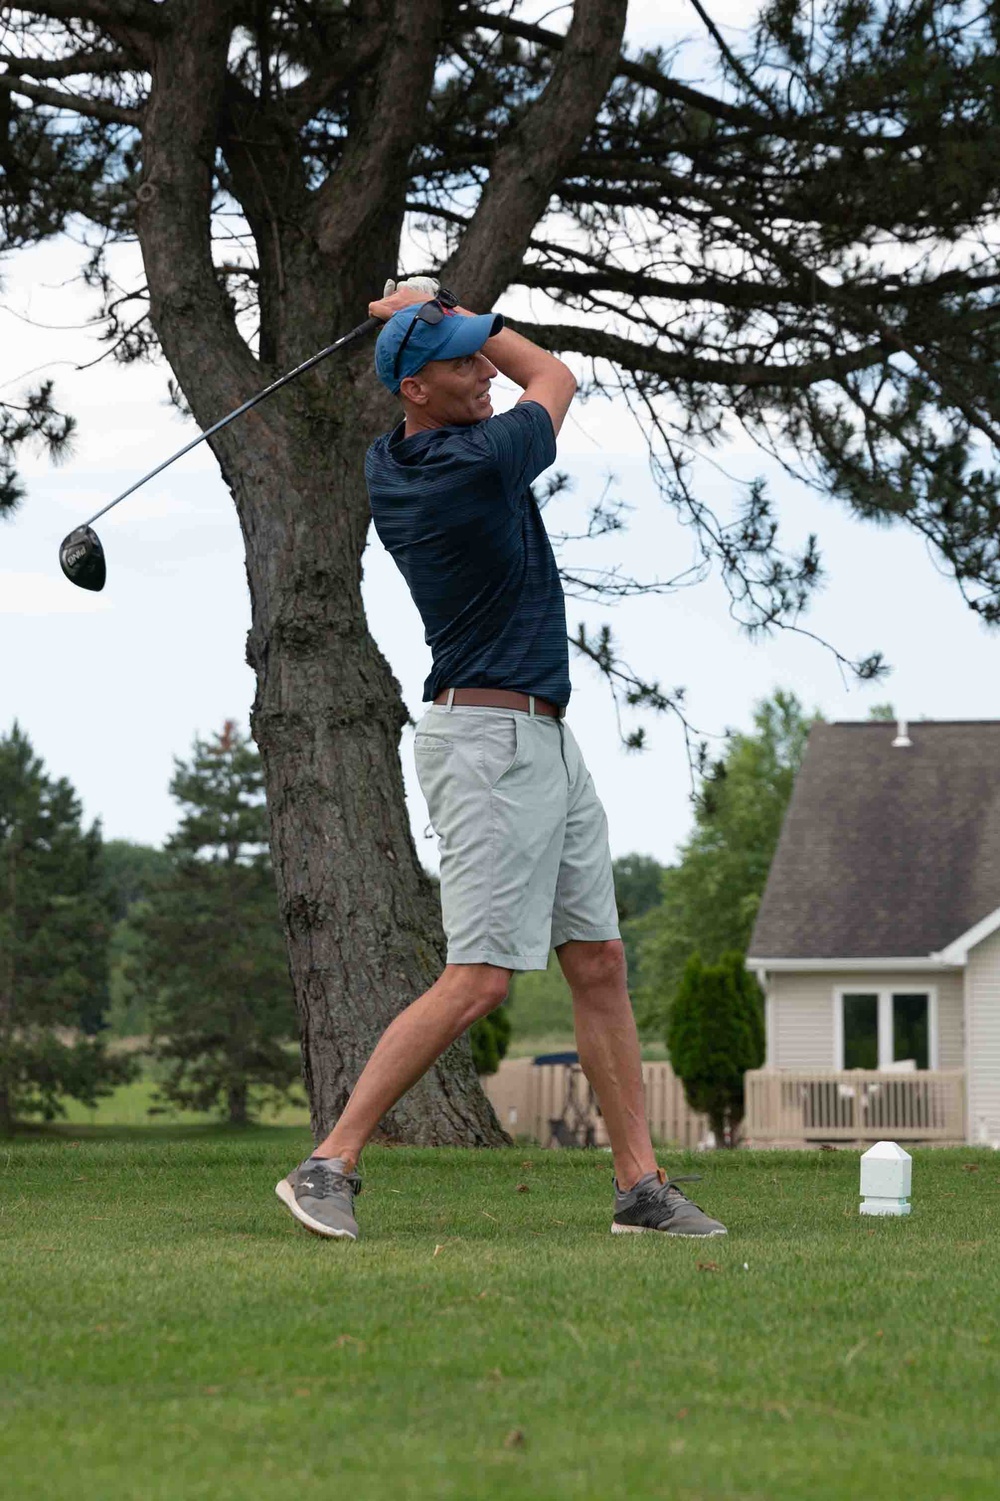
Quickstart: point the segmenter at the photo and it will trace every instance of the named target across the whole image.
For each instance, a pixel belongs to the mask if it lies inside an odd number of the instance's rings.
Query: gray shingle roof
[[[751,941],[751,958],[877,958],[923,956],[942,948],[1000,906],[1000,721],[916,722],[909,727],[911,748],[893,748],[895,722],[818,724],[812,731],[783,825]]]

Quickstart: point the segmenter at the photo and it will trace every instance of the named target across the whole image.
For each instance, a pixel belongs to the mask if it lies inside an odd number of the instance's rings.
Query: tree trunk
[[[391,423],[396,406],[374,379],[372,343],[338,353],[209,440],[236,501],[245,544],[252,622],[246,656],[258,679],[250,725],[264,768],[278,901],[286,936],[314,1134],[321,1138],[336,1121],[380,1033],[399,1011],[434,982],[444,964],[444,943],[433,889],[419,864],[409,829],[399,757],[400,729],[408,719],[399,686],[368,631],[361,598],[361,556],[371,519],[362,465],[372,431]],[[267,383],[240,336],[211,258],[212,177],[236,6],[229,0],[172,0],[175,24],[154,40],[136,215],[155,331],[198,422],[205,428]],[[424,107],[410,67],[433,69],[434,39],[404,8],[382,86],[387,111],[369,139],[390,152],[382,174],[361,179],[357,192],[368,203],[373,183],[381,185],[383,202],[352,213],[353,176],[336,174],[349,190],[323,194],[318,216],[300,163],[281,169],[282,137],[272,132],[245,182],[258,181],[262,232],[269,229],[282,253],[258,284],[267,348],[284,371],[354,324],[395,267],[406,192],[406,162]],[[422,1144],[495,1145],[508,1141],[478,1084],[465,1038],[419,1082],[381,1124],[385,1138]],[[421,46],[416,52],[406,27],[416,26]],[[262,187],[266,173],[279,204]]]
[[[237,437],[220,433],[219,456],[240,511],[253,613],[246,658],[258,676],[251,726],[265,772],[274,870],[299,1018],[303,1065],[315,1138],[329,1133],[378,1038],[397,1013],[435,982],[446,962],[436,890],[422,869],[411,836],[400,763],[400,732],[408,717],[398,683],[368,630],[361,595],[361,556],[371,519],[363,463],[378,397],[355,363],[313,387],[306,376],[279,400],[283,442],[247,416]],[[389,1114],[380,1128],[381,1139],[424,1145],[494,1146],[508,1142],[477,1080],[468,1039],[462,1038]]]
[[[227,1090],[228,1124],[235,1126],[245,1126],[249,1123],[248,1110],[248,1089],[245,1079],[230,1085]]]

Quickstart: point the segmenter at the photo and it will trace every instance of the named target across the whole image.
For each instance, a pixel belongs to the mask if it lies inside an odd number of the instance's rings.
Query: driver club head
[[[106,578],[106,563],[102,544],[91,527],[84,525],[71,532],[63,541],[59,550],[59,559],[64,574],[72,583],[87,590],[98,591],[103,589]]]

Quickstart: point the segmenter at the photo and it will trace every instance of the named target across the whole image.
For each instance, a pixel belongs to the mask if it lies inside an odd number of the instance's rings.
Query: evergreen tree
[[[475,1067],[479,1076],[495,1073],[507,1051],[511,1033],[511,1024],[507,1002],[473,1024],[469,1033]]]
[[[104,883],[111,906],[113,921],[117,924],[126,919],[132,904],[146,897],[158,878],[170,868],[170,857],[161,849],[126,840],[106,840],[102,847],[102,867]]]
[[[613,872],[618,919],[625,954],[630,987],[635,985],[639,971],[639,949],[643,930],[638,921],[647,912],[659,905],[661,898],[661,885],[665,868],[654,857],[633,853],[613,860]]]
[[[185,810],[175,833],[165,842],[171,868],[154,883],[147,899],[132,907],[132,924],[140,940],[133,956],[137,983],[144,989],[152,1020],[152,1055],[166,1070],[159,1087],[160,1097],[185,1109],[221,1110],[232,1124],[246,1124],[252,1117],[251,1088],[264,1088],[274,1100],[288,1098],[299,1075],[299,1062],[289,1044],[295,1039],[295,1015],[268,848],[268,826],[261,768],[255,747],[227,720],[221,734],[209,743],[196,738],[190,763],[176,762],[170,790]]]
[[[765,1051],[763,997],[756,981],[745,968],[741,952],[729,952],[716,965],[706,965],[696,953],[688,959],[668,1019],[665,1036],[673,1069],[683,1082],[686,1097],[691,1108],[707,1115],[718,1146],[736,1146],[744,1111],[744,1071],[761,1066]]]
[[[0,740],[0,1132],[10,1133],[19,1119],[37,1115],[48,1121],[65,1112],[60,1097],[71,1096],[89,1105],[135,1074],[135,1065],[127,1059],[109,1057],[99,1034],[107,1001],[107,950],[110,916],[101,877],[101,835],[98,821],[86,832],[81,827],[81,807],[67,779],[51,780],[15,720],[11,734]]]
[[[110,1003],[107,1014],[108,1027],[113,1036],[121,1038],[148,1034],[149,1020],[145,991],[136,982],[136,965],[141,940],[130,918],[130,911],[144,900],[154,886],[157,877],[171,868],[171,857],[161,849],[124,840],[105,841],[102,850],[104,880],[114,920],[109,949],[109,983]]]
[[[731,734],[724,756],[706,773],[695,801],[695,831],[681,848],[679,864],[663,870],[660,903],[630,925],[639,956],[633,994],[643,1030],[661,1032],[689,956],[696,951],[713,964],[728,950],[746,951],[786,809],[811,726],[821,717],[816,713],[808,717],[795,694],[780,690],[753,711],[754,734]]]

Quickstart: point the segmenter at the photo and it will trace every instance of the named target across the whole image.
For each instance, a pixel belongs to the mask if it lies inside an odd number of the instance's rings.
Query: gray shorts
[[[551,949],[570,939],[594,941],[620,938],[605,812],[571,730],[564,721],[523,710],[483,706],[431,704],[416,727],[414,752],[417,776],[439,844],[442,915],[449,963],[488,963],[514,970],[546,970]]]

